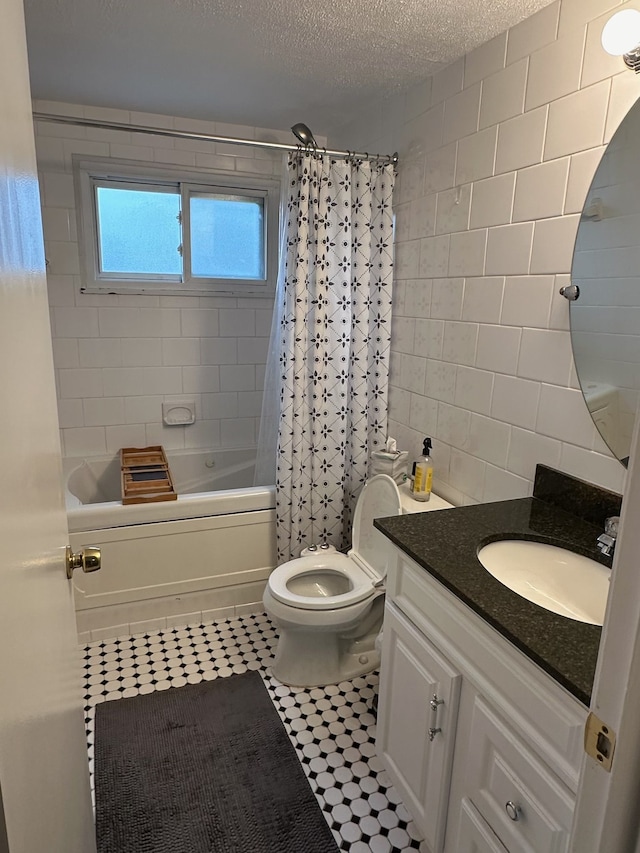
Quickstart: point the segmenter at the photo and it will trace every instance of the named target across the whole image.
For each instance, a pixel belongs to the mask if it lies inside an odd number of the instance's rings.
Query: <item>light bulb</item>
[[[603,28],[601,40],[604,50],[613,56],[622,56],[635,50],[640,46],[640,11],[633,9],[625,9],[612,16]]]

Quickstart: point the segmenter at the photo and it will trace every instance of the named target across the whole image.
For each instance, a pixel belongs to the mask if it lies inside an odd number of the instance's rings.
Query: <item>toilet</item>
[[[372,525],[375,518],[444,508],[452,506],[434,494],[428,503],[419,503],[411,498],[406,484],[399,488],[390,476],[380,473],[366,482],[357,501],[352,529],[352,547],[347,554],[318,550],[309,555],[294,559],[276,568],[269,577],[263,597],[265,610],[280,631],[272,672],[276,679],[287,685],[306,687],[328,685],[348,680],[377,668],[380,662],[380,653],[374,644],[383,622],[385,581],[388,565],[393,556],[393,544]]]

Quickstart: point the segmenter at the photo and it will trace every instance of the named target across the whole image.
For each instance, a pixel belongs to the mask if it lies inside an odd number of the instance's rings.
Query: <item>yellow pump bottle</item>
[[[425,502],[430,499],[432,486],[433,472],[433,465],[432,460],[429,454],[431,450],[431,438],[425,437],[423,444],[423,452],[421,456],[417,458],[413,464],[413,480],[411,488],[412,497],[416,500]]]

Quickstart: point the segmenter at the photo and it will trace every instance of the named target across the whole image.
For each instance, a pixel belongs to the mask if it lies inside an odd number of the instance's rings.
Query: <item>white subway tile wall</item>
[[[614,0],[559,0],[404,94],[370,104],[332,143],[354,149],[400,151],[396,192],[396,256],[389,429],[402,447],[417,455],[424,434],[434,437],[435,490],[457,504],[530,495],[536,463],[542,462],[619,492],[624,486],[624,469],[609,453],[593,425],[577,385],[569,334],[569,303],[557,293],[568,281],[580,211],[605,145],[640,92],[640,79],[603,52],[599,43],[601,29],[611,11],[630,4]]]
[[[85,456],[115,452],[122,446],[162,443],[170,449],[252,445],[258,440],[264,370],[271,325],[273,299],[249,298],[84,294],[78,248],[72,154],[98,155],[147,162],[184,165],[203,170],[279,175],[282,169],[281,152],[142,134],[68,126],[61,123],[36,122],[36,143],[40,183],[62,445],[66,456]],[[165,128],[172,128],[290,143],[291,133],[125,111],[36,100],[34,111]],[[196,401],[196,425],[167,427],[162,423],[161,403],[185,394]]]

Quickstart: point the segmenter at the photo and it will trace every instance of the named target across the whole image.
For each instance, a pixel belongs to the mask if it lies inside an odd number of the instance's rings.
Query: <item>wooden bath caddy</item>
[[[177,498],[165,452],[162,446],[152,446],[144,448],[122,448],[120,452],[121,460],[121,476],[122,504],[134,504],[173,500]]]

